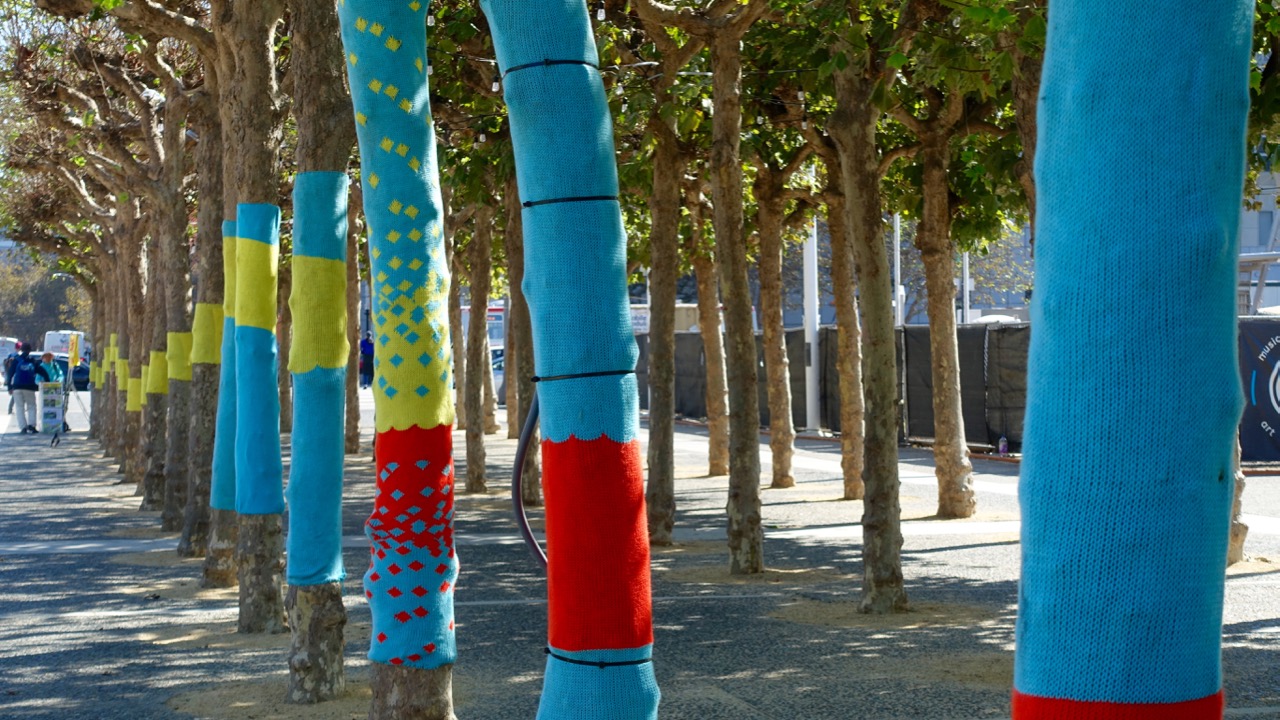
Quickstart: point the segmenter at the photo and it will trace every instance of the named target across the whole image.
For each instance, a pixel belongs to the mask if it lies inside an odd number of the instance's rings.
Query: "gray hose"
[[[515,458],[512,482],[512,499],[516,523],[527,546],[542,570],[546,572],[548,563],[547,556],[532,533],[525,510],[522,495],[522,480],[524,463],[530,441],[538,421],[539,411],[538,396],[535,387],[526,421],[522,429]]]

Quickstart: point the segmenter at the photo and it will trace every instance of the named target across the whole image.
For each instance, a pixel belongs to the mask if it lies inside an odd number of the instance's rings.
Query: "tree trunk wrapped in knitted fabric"
[[[365,213],[368,220],[373,294],[377,496],[365,530],[372,543],[371,565],[364,579],[373,622],[370,658],[376,662],[426,669],[443,667],[456,659],[452,590],[459,570],[452,537],[454,475],[452,453],[451,357],[447,309],[448,273],[443,254],[442,205],[428,94],[425,1],[343,0],[338,7],[356,120]]]
[[[1037,266],[1021,496],[1023,552],[1013,714],[1016,719],[1151,720],[1222,718],[1220,647],[1225,563],[1233,488],[1232,451],[1242,401],[1236,359],[1235,292],[1253,3],[1245,0],[1212,3],[1064,0],[1052,3],[1039,115]],[[1150,335],[1155,326],[1166,356],[1157,362],[1134,354],[1132,340]]]
[[[545,720],[639,720],[656,718],[659,693],[650,659],[653,643],[648,546],[638,434],[638,393],[633,373],[637,357],[626,297],[625,238],[617,199],[618,185],[612,129],[586,6],[581,0],[485,0],[481,4],[490,22],[510,115],[525,233],[526,272],[523,286],[530,306],[539,385],[548,549],[549,656],[538,718]]]

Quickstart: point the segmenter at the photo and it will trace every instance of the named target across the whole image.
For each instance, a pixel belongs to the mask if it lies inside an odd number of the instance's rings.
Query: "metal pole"
[[[819,366],[819,356],[818,333],[820,320],[819,302],[818,253],[817,247],[818,219],[815,213],[810,234],[804,246],[803,265],[804,309],[804,332],[806,352],[805,385],[806,417],[806,427],[811,430],[816,430],[820,427],[818,370]]]
[[[970,267],[969,263],[970,255],[967,251],[962,254],[963,261],[962,264],[962,321],[966,324],[971,322],[970,307]]]
[[[895,213],[894,218],[894,288],[895,326],[902,326],[904,322],[905,289],[902,282],[901,231],[901,218],[900,214]]]

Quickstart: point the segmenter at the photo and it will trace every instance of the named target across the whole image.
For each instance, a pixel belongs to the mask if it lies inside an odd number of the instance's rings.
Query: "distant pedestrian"
[[[22,342],[16,342],[14,351],[5,358],[3,362],[3,376],[7,385],[10,369],[13,362],[19,357],[22,346]],[[15,400],[10,392],[8,407],[8,414],[11,415],[13,414]]]
[[[360,343],[360,357],[359,361],[360,383],[361,389],[371,387],[373,381],[374,346],[370,332],[366,332]]]
[[[38,434],[36,424],[38,420],[38,408],[36,402],[39,378],[47,382],[51,379],[48,370],[41,365],[39,361],[31,357],[29,344],[24,343],[20,355],[11,362],[6,377],[6,385],[10,394],[14,397],[17,409],[18,423],[21,427],[22,434]]]

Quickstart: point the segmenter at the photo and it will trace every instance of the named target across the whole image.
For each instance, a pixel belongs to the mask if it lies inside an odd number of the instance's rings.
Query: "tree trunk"
[[[708,461],[708,476],[720,476],[729,474],[729,429],[728,390],[722,328],[722,316],[719,290],[717,262],[714,257],[698,252],[692,257],[698,291],[698,309],[700,334],[703,345],[706,379],[705,399],[709,440]]]
[[[452,265],[454,269],[448,295],[451,334],[452,354],[454,366],[453,371],[454,386],[453,391],[456,410],[455,428],[462,430],[467,428],[466,396],[467,364],[466,333],[462,331],[461,295],[459,278],[462,274],[460,270],[461,264],[455,261]],[[453,238],[452,231],[446,237]]]
[[[314,703],[337,698],[345,688],[343,637],[346,615],[342,597],[341,517],[342,513],[343,453],[335,452],[339,443],[349,444],[351,424],[344,422],[344,410],[354,395],[357,368],[351,367],[359,352],[359,333],[348,287],[335,287],[340,281],[358,287],[352,272],[357,268],[352,227],[346,216],[334,217],[335,212],[350,211],[346,169],[355,140],[351,102],[344,86],[343,50],[335,5],[296,0],[291,3],[294,113],[298,127],[297,176],[295,180],[293,258],[285,285],[291,286],[281,334],[297,319],[298,339],[293,363],[280,362],[289,372],[301,421],[293,429],[292,448],[313,448],[312,452],[294,454],[289,484],[290,534],[286,611],[291,629],[289,702]],[[343,261],[342,268],[332,268],[334,259]]]
[[[740,153],[741,117],[741,65],[740,38],[721,34],[711,45],[713,84],[713,140],[710,159],[716,241],[725,309],[726,353],[730,416],[730,477],[727,509],[731,575],[763,572],[763,532],[760,521],[760,499],[759,418],[757,376],[758,363],[752,323],[752,301],[749,289],[745,239],[743,235],[743,184]]]
[[[468,369],[465,386],[465,409],[469,420],[466,430],[466,493],[487,493],[487,482],[485,470],[486,453],[484,443],[485,419],[483,403],[483,383],[486,376],[492,376],[483,370],[489,366],[487,354],[487,307],[489,296],[493,209],[483,208],[476,214],[474,231],[470,249],[470,312],[467,330],[467,349],[466,362]]]
[[[280,431],[283,435],[293,433],[293,386],[288,367],[288,359],[291,351],[292,337],[292,313],[288,301],[292,288],[292,275],[290,263],[282,251],[279,270],[279,283],[277,295],[278,319],[277,331],[278,349],[277,382],[280,407]]]
[[[207,89],[194,101],[191,122],[199,138],[195,156],[197,191],[199,197],[193,293],[196,304],[192,335],[187,502],[178,553],[181,557],[199,557],[207,552],[210,523],[210,497],[214,439],[216,423],[223,323],[222,210],[221,202],[223,193],[221,125],[217,109],[218,94],[216,68],[206,66]]]
[[[236,553],[239,583],[239,616],[237,629],[239,633],[256,634],[266,633],[275,634],[282,633],[288,630],[283,604],[282,589],[284,539],[280,513],[255,515],[239,514],[240,533]]]
[[[266,397],[278,393],[276,382],[255,387],[241,381],[241,369],[262,356],[245,345],[249,334],[241,330],[274,330],[274,318],[261,318],[262,328],[244,322],[241,299],[249,299],[254,292],[265,293],[264,302],[275,300],[277,287],[255,287],[259,273],[250,276],[243,270],[257,267],[261,259],[237,256],[237,345],[236,501],[240,527],[237,549],[240,586],[239,631],[247,633],[275,633],[285,631],[281,578],[283,545],[281,512],[283,497],[274,497],[279,481],[279,407],[257,408],[259,415],[249,415],[250,401],[268,405]],[[240,243],[245,243],[246,213],[250,207],[279,205],[277,170],[283,130],[276,79],[275,30],[284,8],[281,0],[260,0],[252,3],[231,3],[227,40],[234,55],[234,81],[222,87],[231,90],[231,123],[237,160],[236,213]],[[255,230],[267,232],[269,211],[255,212]],[[262,348],[277,349],[276,339],[262,339]],[[241,489],[257,487],[264,491],[247,498]],[[270,238],[254,237],[265,243]]]
[[[881,113],[871,101],[874,83],[852,66],[834,73],[837,105],[827,127],[839,150],[847,226],[852,238],[864,321],[863,352],[863,374],[866,405],[863,534],[863,577],[862,612],[878,614],[905,612],[908,600],[903,584],[901,557],[902,540],[897,447],[899,410],[891,273],[883,236],[883,223],[875,129]]]
[[[286,598],[288,622],[293,631],[288,657],[290,683],[288,697],[290,703],[307,704],[335,699],[342,694],[346,686],[343,659],[343,632],[348,618],[343,603],[341,583],[333,582],[319,585],[301,586],[290,586]]]
[[[236,586],[238,581],[238,570],[236,554],[239,537],[239,524],[235,511],[212,508],[210,512],[210,527],[204,564],[202,570],[201,588],[226,588]]]
[[[789,359],[787,355],[782,303],[782,263],[783,255],[781,182],[766,168],[759,168],[755,185],[758,208],[757,222],[760,244],[759,272],[761,316],[766,377],[767,398],[770,415],[770,444],[772,463],[772,488],[790,488],[796,484],[791,472],[795,435],[790,387]]]
[[[843,195],[839,193],[840,167],[828,167],[829,184],[836,187],[828,187],[828,227],[832,244],[832,281],[835,297],[838,332],[837,372],[839,377],[841,440],[841,463],[843,483],[843,500],[861,500],[864,495],[863,469],[864,465],[864,402],[863,397],[861,332],[858,314],[853,242],[846,219]]]
[[[650,545],[671,545],[675,518],[674,421],[675,409],[675,312],[679,266],[679,225],[681,216],[680,187],[684,164],[679,152],[678,137],[670,124],[658,117],[650,121],[656,140],[653,163],[653,190],[650,199],[651,226],[650,315],[648,384],[650,393],[649,401],[648,481],[645,494]]]
[[[162,529],[169,532],[182,531],[190,473],[189,458],[191,375],[190,357],[191,325],[190,310],[188,306],[190,253],[186,235],[187,207],[180,194],[174,193],[175,208],[163,213],[165,228],[161,236],[165,295],[163,300],[167,327],[165,364],[168,377],[156,379],[167,384],[168,398],[166,424],[168,435],[166,445]],[[166,131],[166,164],[173,162],[167,168],[175,186],[180,183],[184,157],[178,142],[171,144]],[[181,131],[180,138],[185,136],[185,125],[175,117],[167,121],[166,127]]]
[[[972,467],[964,435],[956,331],[954,273],[954,248],[950,238],[950,207],[947,168],[949,160],[949,139],[944,135],[923,139],[920,154],[923,171],[923,211],[915,242],[922,255],[925,274],[930,332],[935,471],[938,482],[938,517],[946,519],[971,517],[976,509],[972,476]]]
[[[497,400],[494,383],[494,377],[492,365],[492,353],[487,331],[487,302],[484,318],[485,318],[485,332],[482,337],[484,362],[482,375],[483,389],[484,434],[488,435],[495,434],[501,429],[497,419]]]
[[[346,411],[345,416],[344,449],[346,454],[360,453],[360,423],[361,419],[360,400],[358,391],[361,329],[360,314],[360,272],[358,220],[362,201],[358,191],[358,184],[353,182],[348,201],[347,257],[347,331],[351,352],[345,384]]]
[[[131,255],[133,271],[128,272],[128,301],[125,309],[128,314],[129,356],[127,367],[128,380],[125,391],[125,403],[126,427],[123,451],[127,482],[142,491],[146,470],[146,445],[143,426],[142,385],[142,366],[148,355],[149,334],[147,330],[148,313],[143,288],[143,277],[141,273],[142,227],[135,226],[135,239]],[[137,208],[128,202],[130,213],[135,212]]]
[[[510,291],[508,326],[510,335],[505,354],[505,380],[509,387],[516,385],[517,408],[508,405],[508,418],[518,437],[526,422],[535,390],[532,380],[534,374],[534,352],[529,309],[523,290],[525,271],[523,218],[516,178],[514,174],[508,181],[505,197],[507,220],[506,250]],[[541,506],[543,502],[541,483],[539,431],[535,429],[528,442],[521,479],[522,501],[526,507]]]
[[[1034,248],[1036,214],[1037,210],[1034,171],[1034,164],[1038,135],[1037,117],[1043,59],[1043,52],[1024,53],[1013,32],[1001,34],[1001,42],[1012,48],[1015,68],[1011,81],[1015,122],[1022,151],[1015,168],[1016,175],[1027,199],[1031,242]],[[1047,7],[1047,0],[1032,0],[1020,10],[1021,20],[1016,27],[1020,30],[1033,15],[1043,15]]]
[[[457,720],[453,711],[451,677],[452,663],[435,669],[424,669],[390,666],[377,666],[371,683],[372,701],[368,717],[372,720]]]
[[[1241,520],[1242,506],[1242,497],[1246,484],[1245,477],[1241,467],[1241,446],[1237,435],[1233,457],[1234,493],[1232,505],[1231,524],[1228,547],[1227,564],[1231,565],[1245,560],[1244,547],[1250,527]]]

